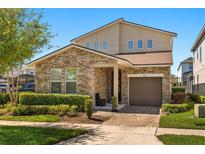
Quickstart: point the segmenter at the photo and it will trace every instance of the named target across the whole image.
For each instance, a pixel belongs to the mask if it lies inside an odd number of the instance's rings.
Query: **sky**
[[[205,9],[141,9],[139,8],[133,9],[85,9],[44,9],[44,14],[43,21],[47,21],[51,26],[53,34],[58,34],[51,41],[53,48],[51,49],[41,49],[43,50],[32,59],[38,58],[49,53],[69,44],[72,39],[90,31],[115,20],[122,17],[127,21],[133,22],[169,31],[176,32],[178,36],[174,39],[173,50],[173,55],[174,63],[171,69],[173,74],[178,75],[177,69],[179,65],[180,61],[192,56],[191,49],[192,46],[201,29],[205,23],[204,17],[205,13]]]

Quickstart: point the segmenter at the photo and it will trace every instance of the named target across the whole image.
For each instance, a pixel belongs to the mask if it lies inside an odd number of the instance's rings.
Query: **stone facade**
[[[130,68],[123,68],[121,69],[122,73],[122,82],[121,80],[122,86],[122,103],[128,104],[128,74],[137,74],[150,73],[157,74],[161,73],[163,74],[162,81],[162,102],[165,103],[170,103],[171,101],[171,90],[170,71],[170,67],[137,67],[133,68],[129,67]]]
[[[92,96],[94,98],[95,93],[100,93],[100,97],[105,97],[110,100],[112,91],[112,77],[113,67],[96,67],[96,65],[110,64],[117,65],[117,60],[97,54],[75,48],[71,48],[60,53],[45,60],[40,61],[36,65],[36,92],[49,93],[51,92],[51,68],[62,68],[61,85],[62,93],[66,93],[65,76],[65,72],[66,68],[76,68],[77,72],[77,84],[76,89],[78,94],[84,94]],[[121,71],[121,86],[121,103],[125,103],[128,104],[128,74],[153,73],[161,73],[164,75],[162,79],[162,101],[168,103],[170,102],[171,96],[170,71],[170,67],[144,67],[146,68],[140,67],[122,67],[118,66]]]
[[[68,68],[76,68],[77,70],[77,93],[80,94],[84,94],[89,95],[93,97],[96,92],[100,92],[100,96],[102,93],[102,96],[107,97],[105,93],[107,93],[104,91],[107,91],[106,84],[108,82],[105,78],[104,74],[106,74],[106,69],[98,70],[101,68],[95,68],[94,65],[97,64],[116,64],[118,60],[116,60],[96,54],[75,48],[72,48],[55,56],[49,58],[36,64],[36,92],[50,93],[51,91],[51,69],[54,68],[62,68],[61,86],[62,92],[63,93],[65,93],[65,69]]]
[[[107,67],[104,67],[100,68],[96,68],[94,69],[95,75],[94,73],[95,79],[95,84],[94,82],[95,88],[95,93],[99,93],[100,95],[100,97],[105,98],[110,101],[111,99],[111,89],[112,91],[111,87],[112,87],[111,77],[113,69],[114,68]]]

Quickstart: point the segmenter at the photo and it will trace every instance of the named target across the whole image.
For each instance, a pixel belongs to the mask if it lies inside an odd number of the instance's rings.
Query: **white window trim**
[[[50,71],[50,93],[54,93],[52,91],[52,83],[61,83],[62,85],[62,77],[63,69],[61,68],[52,68]],[[61,79],[59,80],[52,80],[52,73],[51,73],[53,69],[61,69]],[[61,93],[62,91],[62,86],[61,88]]]
[[[102,45],[102,49],[106,50],[109,49],[109,42],[107,41],[103,41]],[[107,48],[104,48],[104,43],[107,43]]]
[[[152,39],[147,39],[146,42],[146,49],[153,49],[154,47],[154,40]],[[148,48],[148,40],[152,40],[152,47],[150,48]]]
[[[91,48],[91,43],[90,42],[86,42],[85,45],[86,48]],[[87,47],[87,45],[88,43],[90,47]]]
[[[198,61],[199,57],[198,48],[196,51],[196,58]]]
[[[77,68],[72,68],[68,67],[70,68],[65,68],[65,94],[67,89],[66,88],[66,83],[69,82],[76,82],[76,94],[77,92]],[[76,71],[76,80],[67,80],[66,77],[66,71],[70,69],[75,69]],[[68,92],[68,94],[69,94],[69,93]]]
[[[128,50],[133,50],[134,48],[134,40],[128,40],[127,42],[127,46]],[[133,48],[130,49],[129,46],[129,42],[132,41],[133,43]]]
[[[144,42],[143,44],[143,39],[138,39],[137,42],[137,49],[143,49],[144,45],[143,46]],[[142,48],[139,48],[138,45],[138,41],[142,41]]]
[[[200,46],[199,51],[200,49],[199,54],[199,60],[201,64],[202,61],[202,46]]]
[[[94,49],[96,50],[100,50],[100,46],[99,42],[95,42],[94,45]],[[96,49],[96,45],[95,47],[96,43],[98,45],[98,49]]]

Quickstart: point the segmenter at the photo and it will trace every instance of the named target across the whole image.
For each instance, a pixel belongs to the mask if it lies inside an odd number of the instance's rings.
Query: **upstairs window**
[[[87,48],[91,48],[91,47],[90,43],[86,43],[85,45]]]
[[[193,68],[193,66],[191,65],[189,65],[189,70],[192,70]]]
[[[142,40],[138,40],[137,46],[139,47],[137,48],[143,48],[143,41]]]
[[[198,48],[196,52],[197,52],[197,61],[198,59]]]
[[[61,81],[62,69],[60,68],[54,68],[52,69],[51,70],[51,93],[61,93]]]
[[[67,69],[66,72],[66,93],[76,93],[76,81],[77,83],[76,76],[76,69]]]
[[[200,47],[200,62],[202,62],[202,47]]]
[[[147,48],[153,48],[153,40],[147,40]]]
[[[128,49],[133,49],[134,47],[134,42],[135,41],[131,40],[129,41],[128,42]]]
[[[103,49],[108,49],[108,42],[103,42]]]
[[[94,49],[97,50],[99,50],[99,44],[97,43],[94,44]]]

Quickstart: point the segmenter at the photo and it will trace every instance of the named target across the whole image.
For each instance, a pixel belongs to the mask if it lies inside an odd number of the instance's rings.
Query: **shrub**
[[[190,108],[189,104],[164,104],[162,105],[162,109],[164,112],[173,113],[178,113],[185,112],[191,109],[188,108]]]
[[[112,111],[117,111],[117,99],[114,95],[112,98]]]
[[[12,115],[16,116],[25,115],[35,115],[48,114],[52,114],[57,115],[55,114],[65,115],[63,114],[72,115],[76,115],[77,111],[77,106],[73,105],[72,106],[66,105],[48,105],[36,106],[38,105],[32,106],[26,106],[22,105],[17,107],[12,108]]]
[[[185,88],[183,87],[172,87],[172,94],[180,92],[185,93]]]
[[[10,98],[9,99],[9,94],[7,93],[0,93],[0,105],[7,104],[5,103],[9,102]]]
[[[85,100],[91,97],[86,95],[70,94],[49,94],[31,93],[20,93],[19,96],[19,103],[25,105],[58,105],[62,104],[67,105],[76,105],[78,107],[78,111],[84,111],[85,104]]]
[[[91,119],[93,112],[93,100],[91,99],[86,99],[85,104],[85,111],[88,118]]]
[[[205,104],[205,96],[200,96],[200,102],[204,104]]]
[[[49,107],[47,106],[19,106],[21,107],[17,107],[13,109],[12,114],[12,115],[16,116],[25,115],[33,115],[48,114],[49,112]]]
[[[49,114],[57,114],[62,115],[66,114],[72,116],[76,115],[77,113],[77,108],[79,108],[75,105],[70,106],[68,105],[51,105],[53,106],[48,105],[49,109]]]
[[[173,95],[173,99],[172,103],[175,104],[182,104],[185,100],[187,96],[187,94],[186,93],[178,92],[179,93],[174,93]]]
[[[202,102],[200,96],[201,95],[195,94],[191,94],[189,97],[190,99],[197,103],[201,103]]]

